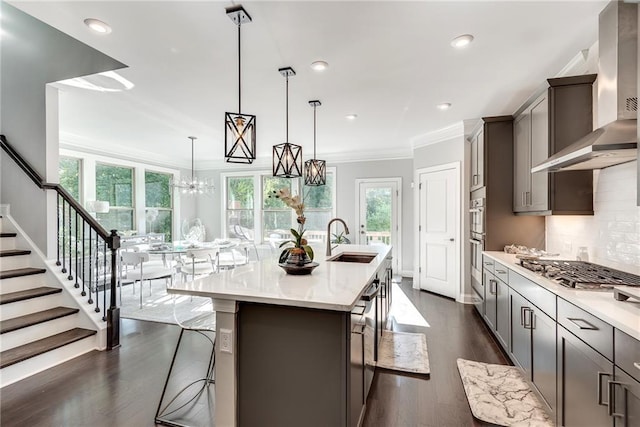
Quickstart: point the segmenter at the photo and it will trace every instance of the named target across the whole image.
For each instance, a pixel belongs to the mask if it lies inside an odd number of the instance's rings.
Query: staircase
[[[84,309],[82,303],[74,298],[73,285],[64,282],[65,275],[60,272],[54,261],[46,261],[27,236],[22,233],[19,227],[9,215],[2,215],[0,219],[0,388],[90,351],[101,347],[99,339],[105,334],[99,333],[102,323],[90,309]]]

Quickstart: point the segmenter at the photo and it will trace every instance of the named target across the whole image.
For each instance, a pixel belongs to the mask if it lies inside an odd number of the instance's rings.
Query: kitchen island
[[[359,320],[365,307],[360,303],[365,292],[374,298],[374,306],[383,307],[382,297],[389,297],[391,246],[375,246],[339,245],[329,259],[316,255],[319,265],[310,276],[287,275],[278,265],[275,257],[185,283],[175,284],[168,293],[211,297],[216,315],[215,413],[217,426],[277,425],[282,426],[350,426],[359,424],[364,412],[366,367],[364,361],[364,343],[365,330]],[[374,255],[370,263],[330,261],[343,253],[366,253]],[[379,313],[376,322],[382,325],[387,309],[376,308],[374,314]]]

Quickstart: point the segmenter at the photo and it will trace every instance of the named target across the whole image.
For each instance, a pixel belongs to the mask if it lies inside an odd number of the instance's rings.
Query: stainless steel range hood
[[[637,59],[638,5],[614,0],[607,5],[600,14],[599,21],[598,122],[607,124],[599,128],[532,168],[531,172],[599,169],[637,159]]]

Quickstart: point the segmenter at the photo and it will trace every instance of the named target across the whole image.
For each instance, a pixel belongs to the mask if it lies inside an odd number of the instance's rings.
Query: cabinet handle
[[[496,273],[502,274],[506,274],[508,273],[504,270],[502,270],[496,269],[496,271],[495,269]]]
[[[599,328],[594,325],[583,319],[577,318],[567,318],[567,321],[568,320],[578,327],[579,329],[584,330],[599,330]]]
[[[606,372],[598,372],[597,375],[597,401],[598,405],[606,406],[608,407],[609,406],[609,402],[603,402],[602,397],[603,397],[602,390],[602,378],[606,376],[607,377],[611,377],[611,374],[610,374]]]
[[[490,279],[489,283],[490,285],[489,290],[490,294],[495,295],[497,294],[497,281],[493,279]],[[495,288],[494,286],[495,284]]]
[[[628,390],[625,384],[619,381],[608,381],[608,400],[607,404],[609,416],[622,418],[625,420],[624,425],[626,427],[627,425],[627,398]],[[624,395],[622,400],[624,405],[622,413],[616,413],[614,408],[615,404],[615,398],[614,394],[615,390],[615,385],[620,385],[624,391]]]
[[[521,306],[521,313],[520,320],[521,326],[524,326],[524,311],[528,308],[524,306]]]
[[[521,204],[522,206],[526,206],[525,199],[525,193],[523,192],[521,192]]]
[[[525,192],[525,202],[527,206],[530,206],[531,204],[531,192],[527,192],[529,191]]]
[[[525,306],[524,311],[523,325],[525,329],[533,329],[532,324],[532,317],[533,311],[530,307],[526,307]],[[527,313],[529,313],[529,322],[527,322]]]

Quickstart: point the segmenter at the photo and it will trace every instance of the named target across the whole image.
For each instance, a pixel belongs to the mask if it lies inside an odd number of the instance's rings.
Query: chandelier
[[[241,5],[226,8],[227,16],[237,25],[238,29],[238,113],[225,112],[225,157],[227,162],[232,163],[252,164],[256,157],[256,117],[253,115],[243,114],[241,108],[241,24],[253,22],[250,16]]]
[[[277,177],[294,178],[302,176],[302,147],[288,142],[288,97],[289,77],[296,74],[294,70],[290,67],[280,68],[279,71],[286,79],[286,136],[285,143],[273,146],[273,154],[272,158],[273,164],[273,176]]]
[[[314,143],[313,158],[305,162],[305,185],[310,186],[319,186],[326,185],[326,161],[317,159],[316,156],[316,108],[322,104],[319,100],[313,100],[308,102],[314,108]]]
[[[172,179],[170,184],[171,188],[178,190],[183,194],[187,194],[192,195],[196,194],[213,193],[215,189],[215,187],[212,180],[208,179],[200,179],[195,177],[194,164],[194,142],[197,138],[193,136],[188,137],[191,141],[191,177],[182,177],[177,182]]]

